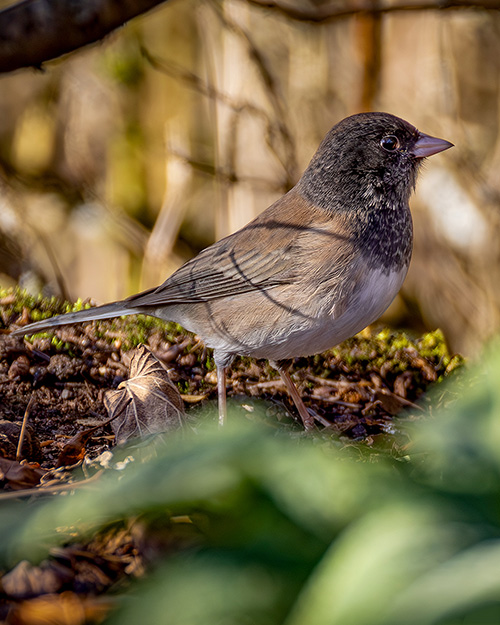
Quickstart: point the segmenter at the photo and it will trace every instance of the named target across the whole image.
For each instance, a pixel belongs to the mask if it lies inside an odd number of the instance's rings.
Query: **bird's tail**
[[[133,314],[139,311],[125,305],[124,302],[114,302],[97,307],[60,315],[42,320],[25,326],[15,330],[12,335],[28,335],[65,325],[115,317]]]

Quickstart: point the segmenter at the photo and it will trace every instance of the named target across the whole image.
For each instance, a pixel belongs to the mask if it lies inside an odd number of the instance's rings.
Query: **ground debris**
[[[160,432],[164,432],[182,427],[184,418],[184,408],[180,393],[177,388],[171,381],[166,370],[162,366],[160,361],[142,344],[136,349],[130,365],[130,378],[119,385],[118,389],[105,391],[104,402],[110,416],[111,426],[115,434],[117,444],[122,444],[133,438]]]
[[[39,484],[41,479],[45,472],[37,463],[20,462],[0,457],[0,490],[18,490],[31,488]]]
[[[137,518],[115,523],[99,531],[86,542],[77,542],[52,549],[49,557],[36,565],[23,560],[0,578],[0,590],[3,596],[0,602],[0,617],[8,615],[2,622],[30,625],[41,623],[58,623],[72,625],[100,622],[116,604],[112,597],[96,599],[96,595],[100,595],[120,584],[123,591],[123,585],[144,576],[147,568],[164,555],[193,545],[199,538],[196,528],[188,517],[180,519],[166,515],[152,526]]]

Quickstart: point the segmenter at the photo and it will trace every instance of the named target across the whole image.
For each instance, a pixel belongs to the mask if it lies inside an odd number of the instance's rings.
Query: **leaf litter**
[[[123,444],[134,438],[140,438],[152,434],[177,429],[183,425],[184,417],[184,409],[181,396],[177,388],[171,381],[166,370],[159,361],[143,344],[136,348],[130,363],[130,378],[120,383],[117,390],[107,390],[104,394],[104,404],[108,412],[117,444]]]

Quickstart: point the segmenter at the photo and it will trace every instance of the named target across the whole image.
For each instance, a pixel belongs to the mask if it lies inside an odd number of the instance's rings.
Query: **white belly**
[[[346,339],[351,337],[379,318],[392,302],[402,285],[407,273],[407,266],[402,271],[386,274],[379,270],[375,270],[367,273],[365,281],[358,287],[341,313],[336,314],[334,301],[330,306],[323,308],[323,313],[317,317],[306,321],[300,321],[290,329],[289,333],[280,340],[276,337],[271,337],[267,345],[260,346],[247,355],[275,360],[286,359],[302,356],[307,356],[323,352],[333,347]]]

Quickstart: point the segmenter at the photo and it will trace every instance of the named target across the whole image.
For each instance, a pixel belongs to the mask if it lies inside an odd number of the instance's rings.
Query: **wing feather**
[[[306,267],[312,263],[322,268],[326,263],[328,272],[334,271],[334,266],[352,242],[342,221],[305,201],[303,197],[292,190],[242,229],[210,246],[180,268],[158,287],[127,299],[128,306],[153,308],[165,305],[204,302],[221,298],[228,298],[256,290],[268,290],[280,285],[299,284]]]
[[[211,247],[203,251],[195,258],[184,265],[155,290],[130,298],[127,303],[139,306],[157,306],[168,304],[202,302],[224,297],[230,297],[257,289],[266,290],[281,284],[289,284],[293,276],[288,261],[289,253],[282,248],[271,250],[264,256],[254,248],[244,253],[238,253],[234,246],[227,243],[222,249]]]

